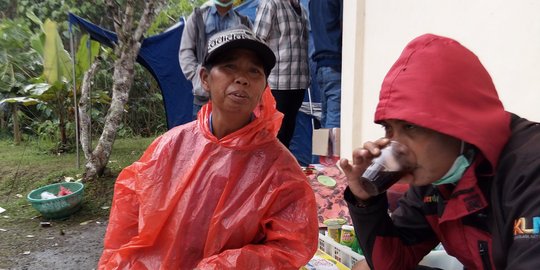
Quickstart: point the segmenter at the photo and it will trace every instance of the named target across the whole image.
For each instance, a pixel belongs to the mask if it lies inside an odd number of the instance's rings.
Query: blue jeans
[[[323,128],[329,128],[340,127],[341,99],[341,72],[339,67],[321,66],[317,68],[317,81],[321,94],[322,111],[321,124]]]

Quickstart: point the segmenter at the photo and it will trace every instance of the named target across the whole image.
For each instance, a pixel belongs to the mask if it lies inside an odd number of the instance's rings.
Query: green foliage
[[[18,0],[0,0],[0,20],[5,18],[9,18],[11,19],[15,17],[16,17],[17,1]]]
[[[45,101],[49,99],[53,99],[50,97],[48,98],[47,96],[53,96],[55,95],[47,90],[52,89],[52,85],[48,83],[34,83],[36,84],[32,84],[25,86],[24,91],[32,96],[42,96]]]
[[[36,105],[28,107],[20,106],[21,126],[24,133],[28,136],[42,136],[41,140],[51,140],[58,137],[59,116],[58,108],[64,109],[63,116],[65,121],[66,135],[74,134],[72,90],[70,90],[72,72],[70,58],[65,49],[69,47],[67,15],[69,11],[113,31],[111,16],[107,16],[107,11],[103,0],[90,1],[74,0],[0,0],[0,6],[5,7],[4,14],[0,9],[0,100],[7,98],[17,98],[9,101],[42,101]],[[151,136],[164,132],[167,128],[161,92],[157,84],[149,72],[137,64],[134,84],[131,90],[122,127],[118,137]],[[99,55],[102,59],[100,68],[94,78],[91,90],[91,104],[90,109],[93,136],[101,133],[105,116],[111,100],[112,79],[114,56],[110,48],[101,47],[94,40],[87,46],[88,37],[77,28],[73,27],[76,46],[76,69],[77,87],[80,88],[82,76],[95,57]],[[146,36],[157,34],[177,23],[180,17],[189,15],[194,7],[202,4],[205,0],[169,0],[148,32]],[[7,101],[0,108],[3,121],[2,136],[8,132],[3,127],[12,128],[10,112],[6,107]],[[46,27],[50,32],[49,37],[53,37],[54,46],[46,45]],[[58,22],[56,34],[47,20]],[[45,56],[50,54],[58,56],[56,60],[49,62]],[[74,136],[67,141],[74,141]],[[62,103],[54,103],[61,99]],[[138,1],[139,5],[145,1]]]
[[[165,110],[163,104],[163,100],[160,89],[157,83],[141,66],[137,66],[135,70],[136,71],[134,83],[126,109],[128,112],[125,117],[124,125],[132,128],[135,132],[135,134],[143,136],[152,136],[164,132],[166,129],[166,123]]]
[[[39,122],[33,122],[32,125],[32,129],[39,135],[37,139],[44,141],[57,141],[58,135],[58,122],[57,120],[53,120],[47,119],[47,120]]]
[[[41,72],[42,68],[40,64],[40,56],[36,51],[29,47],[28,41],[33,35],[29,28],[24,26],[23,21],[21,18],[14,20],[2,20],[0,23],[0,98],[5,97],[12,97],[17,95],[29,79],[36,76]]]
[[[98,56],[100,45],[97,41],[90,40],[89,35],[86,34],[81,37],[77,51],[75,59],[76,59],[76,71],[77,81],[79,85],[82,80],[83,75],[84,77],[84,72],[88,69],[94,60]]]
[[[15,116],[19,116],[18,103],[28,105],[35,104],[35,99],[21,98],[23,86],[41,71],[39,55],[29,47],[28,41],[33,34],[27,26],[26,28],[22,19],[18,18],[13,20],[7,19],[0,20],[0,109],[2,110],[0,122],[2,128],[6,127],[13,131],[14,137],[19,138],[14,134],[19,134],[21,128],[13,123],[19,118],[13,117],[12,113],[16,112]]]
[[[182,16],[187,17],[192,11],[194,7],[202,5],[206,0],[168,0],[165,6],[158,15],[147,32],[148,36],[158,34],[164,31],[179,21]]]
[[[65,149],[67,145],[71,143],[74,132],[69,132],[75,130],[73,122],[69,120],[73,114],[73,107],[71,87],[73,83],[73,74],[72,59],[68,52],[64,49],[61,38],[58,33],[56,23],[48,20],[42,25],[41,21],[30,14],[34,22],[40,24],[45,38],[42,45],[38,46],[36,41],[33,46],[42,48],[44,67],[42,76],[32,79],[35,83],[27,85],[23,91],[32,98],[37,99],[43,102],[41,109],[49,112],[44,122],[31,125],[34,131],[37,135],[49,139],[56,135],[60,139],[60,143],[56,149]],[[94,41],[90,41],[87,35],[81,38],[80,52],[76,55],[81,59],[77,59],[76,74],[76,85],[80,86],[84,71],[90,66],[90,62],[97,56],[99,49],[99,44]],[[55,123],[60,132],[52,132],[49,128],[51,123]],[[54,112],[55,119],[51,119],[50,112]]]
[[[28,13],[32,13],[43,21],[47,19],[61,23],[59,31],[64,38],[68,37],[68,24],[67,17],[69,11],[75,14],[84,14],[84,16],[92,21],[99,23],[103,23],[108,16],[103,16],[107,11],[103,0],[95,0],[91,1],[79,0],[64,0],[60,1],[56,0],[19,0],[14,2],[15,6],[8,4],[15,12],[14,17],[22,17]],[[2,1],[11,2],[8,0],[4,0]],[[110,25],[109,21],[106,22]]]
[[[43,33],[38,33],[35,35],[40,35],[44,34],[45,38],[42,47],[43,71],[42,75],[34,79],[34,83],[25,87],[25,92],[32,98],[38,99],[48,106],[55,114],[58,120],[59,136],[61,148],[68,144],[68,139],[66,129],[67,117],[69,116],[70,100],[70,86],[73,75],[70,54],[64,49],[62,41],[58,32],[56,23],[47,19],[43,25],[36,17],[34,21],[40,24]]]
[[[72,71],[71,58],[68,52],[64,48],[62,41],[58,32],[56,23],[48,19],[44,23],[43,27],[45,35],[45,41],[43,53],[44,64],[44,72],[43,74],[48,84],[55,86],[59,84],[61,85],[72,81]]]
[[[36,99],[27,97],[16,97],[12,98],[8,98],[1,100],[0,99],[0,104],[5,103],[17,103],[21,104],[25,106],[29,106],[38,104],[40,101]]]

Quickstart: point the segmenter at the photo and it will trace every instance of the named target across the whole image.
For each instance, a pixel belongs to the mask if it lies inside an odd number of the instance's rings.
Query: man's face
[[[451,167],[460,152],[461,141],[453,137],[400,120],[386,120],[380,124],[385,128],[386,137],[399,142],[407,146],[416,157],[416,165],[412,173],[414,178],[410,184],[417,186],[428,185],[442,178]]]
[[[201,72],[202,85],[205,90],[210,92],[213,109],[213,113],[218,113],[224,116],[237,117],[249,115],[259,103],[263,92],[267,84],[263,66],[261,61],[254,52],[244,49],[235,49],[226,52],[224,56],[219,58],[210,70],[203,69]]]
[[[234,0],[214,0],[214,3],[218,4],[219,6],[226,7],[232,7],[233,3],[234,5]]]

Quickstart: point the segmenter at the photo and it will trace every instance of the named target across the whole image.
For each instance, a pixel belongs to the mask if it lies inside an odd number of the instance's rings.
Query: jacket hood
[[[375,115],[375,122],[390,119],[402,120],[449,135],[476,146],[491,164],[492,168],[496,167],[499,155],[510,134],[510,115],[504,109],[490,76],[476,55],[456,41],[448,38],[429,34],[425,34],[414,39],[406,46],[401,55],[388,72],[383,82]]]
[[[214,142],[230,148],[243,149],[250,149],[261,145],[271,141],[275,140],[280,127],[283,116],[276,108],[276,103],[269,87],[267,86],[263,93],[260,103],[254,110],[255,119],[247,125],[240,129],[218,140],[209,129],[209,120],[212,110],[212,103],[211,101],[200,110],[198,114],[197,123],[200,129],[206,138]]]

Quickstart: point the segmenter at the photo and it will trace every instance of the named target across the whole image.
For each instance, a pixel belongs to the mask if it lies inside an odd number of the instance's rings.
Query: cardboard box
[[[312,154],[314,155],[332,157],[340,157],[340,128],[323,128],[319,129],[313,129],[312,146]]]

